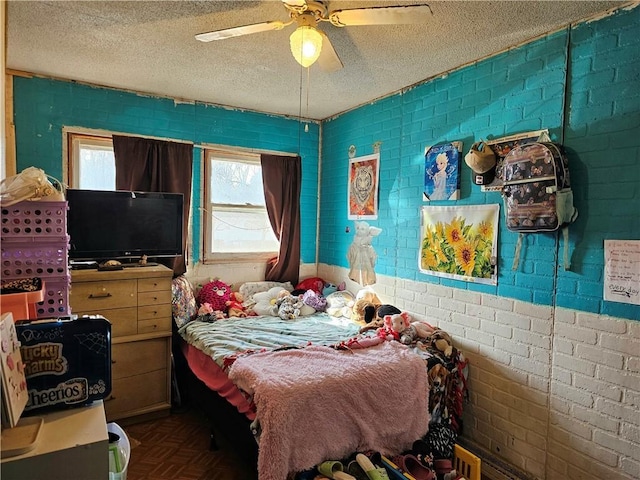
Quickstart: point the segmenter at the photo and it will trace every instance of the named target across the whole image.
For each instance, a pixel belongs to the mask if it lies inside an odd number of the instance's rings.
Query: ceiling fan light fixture
[[[307,25],[301,25],[290,35],[290,41],[291,51],[296,61],[301,65],[306,68],[310,66],[317,60],[320,55],[322,47],[322,35],[315,27]]]

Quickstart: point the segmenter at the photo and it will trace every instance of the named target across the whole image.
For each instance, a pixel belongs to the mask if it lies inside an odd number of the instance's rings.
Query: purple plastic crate
[[[68,276],[68,237],[65,237],[65,242],[50,243],[8,242],[3,241],[0,245],[1,275],[3,279],[14,279],[38,277],[43,278],[54,276]]]
[[[33,242],[57,241],[67,235],[67,215],[68,205],[66,201],[51,202],[23,201],[1,209],[2,240],[11,242],[24,241],[26,237],[30,237]]]
[[[36,314],[37,318],[44,318],[64,316],[70,315],[69,302],[69,289],[71,281],[71,277],[67,275],[63,277],[55,277],[43,278],[44,286],[44,298],[42,302],[36,303]]]

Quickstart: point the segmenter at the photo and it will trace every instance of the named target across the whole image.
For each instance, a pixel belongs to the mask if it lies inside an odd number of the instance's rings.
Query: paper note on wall
[[[604,279],[604,300],[632,304],[640,305],[640,240],[604,240],[604,247],[605,262]]]

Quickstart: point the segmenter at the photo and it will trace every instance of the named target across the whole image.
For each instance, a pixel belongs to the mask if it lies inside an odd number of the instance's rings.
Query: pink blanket
[[[412,443],[426,433],[428,428],[428,381],[425,361],[397,342],[386,342],[373,347],[350,351],[338,351],[324,346],[311,346],[301,349],[256,354],[239,358],[230,369],[229,376],[240,388],[253,395],[261,428],[258,462],[259,480],[285,480],[288,473],[307,469],[324,460],[343,458],[356,451],[375,450],[387,455],[393,455],[411,447]]]

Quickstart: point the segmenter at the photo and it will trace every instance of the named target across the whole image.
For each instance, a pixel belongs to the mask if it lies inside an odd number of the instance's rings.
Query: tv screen
[[[183,204],[183,194],[169,193],[67,189],[68,210],[67,225],[70,238],[69,258],[73,260],[95,260],[140,258],[145,254],[148,258],[177,256],[182,254]]]

